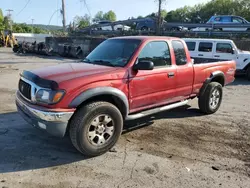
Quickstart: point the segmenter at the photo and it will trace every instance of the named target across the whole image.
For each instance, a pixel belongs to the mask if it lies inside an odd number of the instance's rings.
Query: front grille
[[[30,100],[31,100],[31,85],[20,79],[19,82],[19,90],[24,97]]]

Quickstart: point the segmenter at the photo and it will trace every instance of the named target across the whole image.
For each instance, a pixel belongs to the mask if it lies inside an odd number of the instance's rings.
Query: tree
[[[249,12],[250,5],[250,1],[248,0],[212,0],[208,2],[204,4],[198,4],[194,6],[190,7],[191,6],[185,6],[169,12],[165,18],[166,21],[171,22],[183,22],[202,23],[206,23],[212,15],[237,15],[245,18],[250,21],[250,10]]]
[[[141,19],[145,17],[142,16],[138,16],[137,19]]]
[[[5,16],[3,21],[3,25],[6,30],[11,30],[12,29],[11,26],[12,22],[11,24],[12,20],[9,19],[9,17]]]
[[[97,12],[93,19],[93,22],[98,22],[104,19],[103,16],[103,14],[104,16],[103,11],[98,11],[100,12]]]
[[[48,33],[46,31],[38,27],[34,27],[33,29],[33,33],[37,34],[46,33]]]
[[[0,23],[2,23],[4,19],[3,13],[1,7],[0,9]]]
[[[85,14],[84,16],[76,16],[74,19],[74,23],[75,23],[77,28],[84,28],[89,26],[90,24],[91,19],[89,15]]]
[[[161,9],[161,17],[164,18],[167,16],[167,12],[164,8],[162,11]]]
[[[14,24],[13,27],[13,32],[16,33],[24,33],[24,31],[20,24]]]
[[[109,11],[103,15],[104,20],[115,21],[116,21],[116,15],[114,11],[111,10]]]
[[[3,12],[2,14],[2,9],[0,7],[0,31],[4,30],[3,19],[4,21]]]
[[[114,11],[111,10],[105,13],[102,12],[104,11],[101,11],[97,12],[95,16],[94,17],[93,22],[97,22],[105,20],[112,21],[116,21],[116,15]]]

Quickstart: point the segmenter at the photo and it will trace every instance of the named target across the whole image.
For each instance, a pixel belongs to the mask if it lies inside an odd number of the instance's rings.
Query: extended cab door
[[[193,65],[190,58],[187,53],[189,53],[187,49],[186,47],[185,49],[184,43],[180,40],[174,40],[172,41],[172,45],[174,52],[175,58],[175,62],[177,66],[176,85],[176,97],[180,99],[179,100],[186,98],[188,98],[191,94],[193,89],[194,73]]]
[[[129,82],[129,86],[130,110],[131,112],[143,109],[152,106],[156,106],[161,104],[165,104],[171,101],[175,96],[176,80],[176,67],[172,65],[172,61],[171,57],[168,43],[165,41],[148,41],[145,45],[140,52],[136,63],[143,60],[152,61],[154,64],[154,70],[142,70],[136,71],[132,70],[130,74]]]
[[[188,49],[190,53],[191,58],[194,59],[195,64],[204,63],[210,62],[213,61],[213,48],[214,44],[213,42],[209,40],[210,41],[198,41],[200,40],[195,41],[195,39],[193,40],[186,40],[186,43],[188,47]]]
[[[212,52],[214,44],[212,41],[200,41],[198,45],[198,58],[202,59],[201,60],[201,62],[208,61],[208,62],[212,60],[210,59],[213,59],[213,50]]]

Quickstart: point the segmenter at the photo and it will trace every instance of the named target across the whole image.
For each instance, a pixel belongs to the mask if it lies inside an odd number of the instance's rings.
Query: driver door
[[[155,106],[168,103],[175,97],[176,81],[176,66],[172,65],[171,57],[168,44],[166,41],[155,41],[151,42],[148,42],[141,51],[136,61],[152,61],[154,64],[154,70],[145,70],[131,71],[129,82],[129,88],[130,110],[131,112],[146,108],[150,106]]]

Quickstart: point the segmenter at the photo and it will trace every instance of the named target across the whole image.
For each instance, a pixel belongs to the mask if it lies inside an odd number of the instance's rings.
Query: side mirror
[[[141,60],[143,61],[140,61],[136,64],[133,66],[133,70],[153,70],[154,68],[154,63],[151,61]]]
[[[235,49],[232,49],[231,53],[234,54],[235,54]]]

